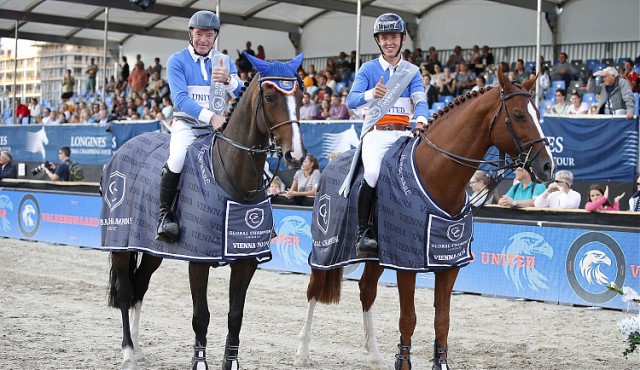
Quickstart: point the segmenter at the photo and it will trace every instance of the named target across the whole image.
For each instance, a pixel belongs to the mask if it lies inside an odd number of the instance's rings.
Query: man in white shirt
[[[535,199],[534,206],[540,208],[571,209],[580,209],[581,195],[577,192],[571,189],[573,182],[573,174],[567,170],[560,170],[555,175],[555,181],[549,185],[545,191],[537,197]]]

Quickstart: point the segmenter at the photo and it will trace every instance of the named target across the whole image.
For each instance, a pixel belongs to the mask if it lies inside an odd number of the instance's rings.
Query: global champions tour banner
[[[122,144],[131,138],[142,133],[159,130],[159,121],[154,121],[137,122],[112,123],[110,130],[108,125],[34,125],[0,126],[0,149],[10,150],[16,162],[37,162],[50,161],[55,163],[59,162],[58,153],[59,148],[63,146],[70,146],[72,159],[80,164],[91,165],[104,165],[112,156],[114,151],[118,149]]]

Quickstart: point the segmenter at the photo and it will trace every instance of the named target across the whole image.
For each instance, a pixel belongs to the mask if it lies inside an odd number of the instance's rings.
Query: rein
[[[258,80],[258,103],[255,110],[253,121],[258,129],[258,111],[262,110],[264,120],[269,139],[269,145],[265,148],[258,146],[249,147],[230,138],[219,131],[215,131],[215,136],[225,141],[235,148],[246,153],[250,156],[254,174],[256,175],[258,185],[256,189],[247,191],[249,195],[243,197],[243,201],[249,201],[255,199],[258,195],[262,194],[268,189],[276,175],[281,163],[283,155],[282,148],[273,133],[278,128],[295,123],[299,124],[299,120],[288,120],[272,125],[262,105],[263,93],[261,83],[266,80],[271,80],[298,81],[299,77],[263,77]],[[263,180],[264,170],[257,169],[256,162],[256,156],[262,155],[266,155],[275,154],[278,159],[277,166],[273,175],[266,184]],[[232,186],[238,194],[243,194],[238,184],[229,173],[222,159],[220,148],[221,147],[217,146],[217,153],[222,169]]]

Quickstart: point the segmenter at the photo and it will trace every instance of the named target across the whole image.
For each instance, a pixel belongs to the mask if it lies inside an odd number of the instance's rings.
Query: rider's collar
[[[385,60],[382,54],[381,54],[378,59],[383,70],[384,71],[385,71],[390,68],[394,68],[398,66],[402,61],[403,59],[402,55],[400,55],[400,59],[398,63],[394,66],[391,66],[391,64]]]
[[[196,53],[194,48],[191,44],[188,46],[188,50],[190,55],[194,62],[196,62],[201,58],[208,58],[210,59],[214,51],[213,47],[210,52],[205,56],[200,55]]]

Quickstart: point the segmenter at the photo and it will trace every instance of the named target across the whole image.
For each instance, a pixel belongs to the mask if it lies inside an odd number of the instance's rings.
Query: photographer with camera
[[[34,172],[45,171],[45,172],[51,181],[79,181],[83,180],[82,170],[75,162],[70,159],[71,151],[69,147],[64,146],[59,149],[58,155],[61,163],[57,165],[47,161],[32,171]]]

